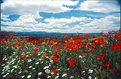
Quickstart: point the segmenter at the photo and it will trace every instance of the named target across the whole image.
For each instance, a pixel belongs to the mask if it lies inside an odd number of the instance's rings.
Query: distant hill
[[[41,37],[50,36],[54,36],[67,35],[73,35],[84,34],[82,33],[66,33],[52,32],[46,32],[42,31],[30,32],[13,32],[1,31],[0,34],[0,36],[10,36],[11,34],[15,36],[24,36],[37,37]],[[93,36],[100,35],[100,33],[99,33],[88,33],[91,35],[95,35]]]

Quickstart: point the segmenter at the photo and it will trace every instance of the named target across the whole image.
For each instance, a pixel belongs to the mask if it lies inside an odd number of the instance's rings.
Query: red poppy
[[[94,38],[92,41],[96,44],[101,44],[105,42],[105,39],[103,38]]]
[[[33,44],[37,44],[37,40],[32,40],[31,43]]]
[[[121,39],[121,33],[118,33],[114,35],[114,38],[119,39]]]
[[[27,41],[29,41],[29,38],[24,39]]]
[[[23,56],[26,57],[28,54],[25,53]]]
[[[11,40],[8,40],[9,43]]]
[[[8,39],[4,38],[2,39],[1,37],[1,42],[4,42]]]
[[[112,45],[112,50],[121,50],[121,42],[117,43]]]
[[[68,39],[68,36],[66,35],[65,34],[64,39]]]
[[[10,47],[13,47],[13,44],[9,44]]]
[[[56,48],[56,53],[60,53],[61,51],[61,49],[57,47]]]
[[[74,45],[73,47],[73,51],[76,52],[77,52],[80,46],[78,45]]]
[[[47,45],[51,45],[51,42],[47,42]]]
[[[105,60],[102,64],[102,66],[107,67],[111,66],[110,65],[110,62],[106,61]]]
[[[36,47],[34,49],[35,54],[36,53],[40,50]]]
[[[59,62],[59,58],[56,56],[52,56],[52,60],[55,62]]]
[[[90,35],[86,33],[87,34],[83,34],[84,38],[86,38]]]
[[[16,41],[19,43],[22,41],[18,40]]]
[[[93,52],[92,48],[89,48],[88,51],[90,53],[92,53]]]
[[[45,57],[48,55],[45,53],[44,53],[40,56]]]
[[[17,47],[21,47],[22,46],[19,42],[17,45]]]
[[[105,54],[100,54],[99,56],[98,54],[97,60],[102,60],[105,56]]]
[[[46,37],[45,40],[50,40],[50,38],[48,37]]]
[[[20,55],[19,60],[21,60],[25,57],[21,56]]]
[[[44,41],[41,39],[38,41],[41,43]]]
[[[68,62],[71,68],[74,67],[74,66],[76,62],[74,59],[70,59],[69,61],[68,59]]]
[[[55,74],[57,71],[57,69],[56,68],[53,68],[49,71],[52,71],[50,72]]]

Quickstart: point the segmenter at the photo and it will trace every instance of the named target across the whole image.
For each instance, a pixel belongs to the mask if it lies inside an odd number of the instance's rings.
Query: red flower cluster
[[[57,71],[57,69],[56,68],[53,68],[49,71],[52,71],[50,72],[55,74]]]
[[[27,57],[28,54],[25,53],[25,54],[19,57],[19,60],[23,60],[23,58]]]
[[[93,52],[92,48],[89,48],[88,51],[90,53],[92,53]]]
[[[19,44],[18,42],[17,47],[21,47],[22,46],[20,42]]]
[[[90,34],[83,34],[84,38],[87,38],[89,35]]]
[[[9,44],[9,47],[13,47],[13,44]]]
[[[34,49],[35,54],[36,53],[40,50],[36,47]]]
[[[68,59],[68,62],[71,68],[74,67],[74,66],[76,62],[74,59],[70,59],[69,61]]]
[[[110,65],[110,62],[106,61],[105,60],[102,64],[102,66],[107,67],[111,66]]]
[[[45,53],[44,53],[40,56],[45,57],[48,55]]]
[[[105,54],[100,54],[97,58],[97,60],[102,60],[105,56]]]
[[[103,38],[94,38],[93,41],[95,44],[101,44],[105,42],[105,39]]]
[[[114,38],[119,39],[121,39],[121,33],[118,33],[114,35]]]
[[[53,61],[55,62],[59,62],[59,58],[54,54],[52,55],[51,56]]]
[[[61,51],[62,50],[58,47],[56,47],[56,53],[60,53]]]
[[[121,50],[121,42],[119,42],[117,43],[112,45],[112,50]]]
[[[68,39],[69,38],[66,34],[64,37],[64,39]]]

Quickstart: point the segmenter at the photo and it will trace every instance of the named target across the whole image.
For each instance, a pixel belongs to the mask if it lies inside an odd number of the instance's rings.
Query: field
[[[1,75],[1,79],[121,79],[121,52],[121,33],[118,31],[113,31],[106,33],[102,33],[99,35],[95,36],[88,34],[84,34],[66,35],[51,37],[45,37],[37,39],[28,37],[25,38],[15,37],[12,35],[8,38],[4,37],[0,37],[1,45],[1,51],[0,55],[1,61],[0,71]]]

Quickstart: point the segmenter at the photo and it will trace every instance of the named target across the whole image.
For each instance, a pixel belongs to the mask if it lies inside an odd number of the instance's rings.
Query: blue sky
[[[110,30],[119,30],[120,28],[120,0],[3,0],[3,2],[1,6],[1,30],[4,31],[24,32],[33,31],[38,31],[53,32],[72,33],[78,33],[76,32],[83,33],[92,33],[103,32],[107,32]]]

